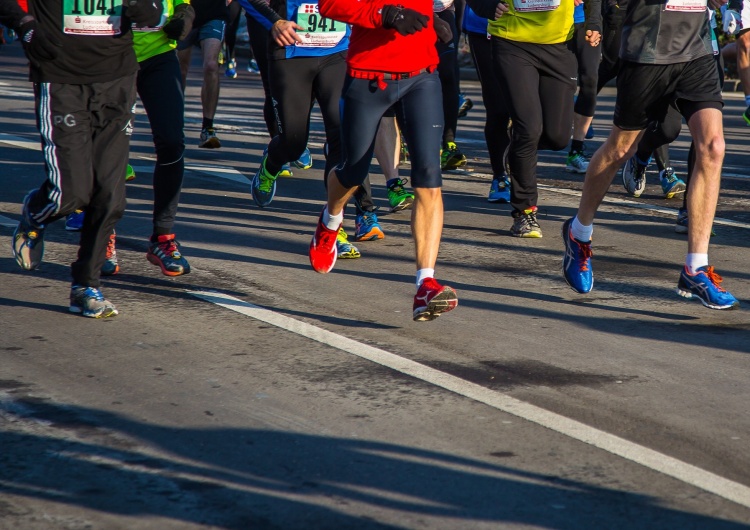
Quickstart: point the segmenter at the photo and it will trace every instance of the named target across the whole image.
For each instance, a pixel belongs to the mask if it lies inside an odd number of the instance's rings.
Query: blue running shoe
[[[677,195],[684,194],[686,190],[686,186],[685,182],[676,176],[673,167],[666,167],[664,170],[660,171],[660,181],[665,198],[669,199],[673,198]]]
[[[295,166],[301,169],[306,170],[312,167],[313,162],[310,150],[306,147],[299,159],[293,162]]]
[[[704,306],[713,309],[721,310],[726,309],[732,309],[740,305],[739,301],[730,293],[720,286],[723,279],[714,270],[713,266],[705,266],[697,269],[695,275],[690,275],[685,266],[681,272],[676,291],[678,295],[688,299],[695,297],[699,299]]]
[[[260,69],[256,60],[255,59],[251,59],[248,63],[247,67],[247,71],[254,74],[260,74]]]
[[[73,285],[71,288],[69,310],[71,312],[81,314],[86,317],[97,318],[103,318],[115,316],[119,313],[113,304],[105,299],[100,290],[96,288],[77,285]]]
[[[378,222],[377,215],[373,212],[366,211],[357,214],[355,222],[355,228],[354,241],[366,241],[382,239],[384,238],[384,234]]]
[[[336,244],[337,252],[337,259],[355,259],[360,257],[361,255],[358,249],[348,241],[348,237],[343,227],[340,227],[337,236]]]
[[[291,165],[287,163],[287,164],[282,165],[282,167],[278,175],[278,176],[285,177],[291,177],[293,176],[293,172],[291,168]]]
[[[32,221],[31,216],[28,209],[28,205],[31,199],[37,192],[37,190],[33,190],[26,195],[23,203],[21,220],[14,232],[12,242],[12,246],[13,254],[19,266],[26,270],[32,270],[38,268],[43,258],[44,250],[44,233],[45,227],[37,224]]]
[[[590,260],[592,256],[591,242],[580,242],[572,237],[569,229],[573,219],[572,217],[564,222],[562,229],[562,236],[565,246],[565,253],[562,264],[562,269],[565,280],[572,289],[581,294],[589,293],[593,289],[594,278]]]
[[[502,175],[499,179],[496,178],[492,180],[491,187],[488,196],[488,202],[497,203],[510,203],[510,182],[508,178]]]
[[[69,214],[66,219],[65,226],[65,230],[70,231],[81,231],[84,220],[85,214],[83,210],[78,209],[73,213]]]
[[[236,79],[238,75],[237,72],[236,66],[236,62],[233,58],[226,63],[226,68],[225,73],[226,77],[233,79]]]
[[[276,193],[276,180],[279,174],[273,175],[268,172],[265,167],[267,157],[263,156],[260,167],[252,179],[251,190],[252,196],[256,204],[261,208],[270,205]]]
[[[585,139],[593,139],[595,136],[595,131],[593,127],[593,125],[590,125],[585,135]]]
[[[106,253],[106,257],[101,269],[101,275],[106,276],[111,276],[117,274],[120,270],[117,258],[116,249],[116,234],[114,230],[109,238]]]

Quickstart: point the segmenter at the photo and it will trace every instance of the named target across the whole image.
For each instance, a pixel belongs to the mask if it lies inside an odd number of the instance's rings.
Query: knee
[[[182,159],[185,149],[184,138],[174,138],[174,139],[157,142],[155,146],[156,149],[157,163],[161,165],[165,165],[174,163]]]
[[[719,135],[715,135],[707,139],[699,145],[696,145],[696,156],[698,160],[702,160],[713,165],[720,164],[722,163],[725,151],[725,142],[723,136]]]
[[[543,130],[541,123],[535,124],[529,124],[521,126],[516,125],[515,122],[512,128],[512,138],[514,149],[515,150],[524,146],[530,145],[535,147],[541,138]]]

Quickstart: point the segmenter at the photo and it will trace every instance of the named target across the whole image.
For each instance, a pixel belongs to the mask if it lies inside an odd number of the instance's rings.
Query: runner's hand
[[[195,18],[195,10],[189,3],[183,3],[176,6],[173,14],[169,21],[162,28],[166,35],[173,40],[181,40],[185,39],[192,29],[193,22]]]
[[[271,34],[275,41],[280,46],[289,46],[294,45],[297,43],[303,43],[302,39],[297,35],[296,30],[304,30],[304,28],[293,21],[283,20],[277,20],[271,28]]]
[[[496,7],[495,10],[495,15],[494,20],[501,18],[501,16],[509,11],[509,8],[507,4],[503,2],[499,2]]]
[[[586,31],[585,39],[593,48],[599,45],[601,41],[601,35],[598,31],[590,30]]]
[[[453,39],[453,34],[449,23],[435,15],[433,18],[433,25],[436,33],[440,41],[444,43],[450,43]]]
[[[25,54],[33,66],[40,68],[40,62],[51,61],[57,58],[61,44],[51,39],[38,25],[37,21],[32,18],[19,27],[18,32]]]
[[[134,23],[136,27],[143,27],[156,26],[160,21],[163,11],[163,5],[161,1],[153,0],[128,0],[125,6],[125,15]]]
[[[386,29],[395,29],[400,35],[410,35],[422,30],[427,27],[429,21],[428,17],[412,9],[391,5],[384,5],[381,11],[382,17],[382,27]]]

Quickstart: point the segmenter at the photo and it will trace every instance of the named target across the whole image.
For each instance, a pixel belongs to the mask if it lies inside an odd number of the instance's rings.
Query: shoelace
[[[708,266],[705,272],[707,276],[713,285],[721,292],[726,292],[720,285],[724,279],[717,273],[716,273],[713,266]]]
[[[175,239],[171,239],[166,241],[157,243],[157,245],[166,255],[175,257],[175,253],[179,257],[179,250],[177,245],[177,241]]]
[[[579,271],[584,272],[589,271],[589,261],[593,254],[590,244],[585,243],[581,243],[574,240],[578,245],[580,254],[583,258],[579,263]]]
[[[116,251],[115,242],[115,238],[113,234],[109,239],[106,251],[106,258],[107,260],[111,259],[114,255]]]
[[[363,215],[362,216],[362,225],[369,227],[377,223],[377,217],[375,213],[370,212]]]

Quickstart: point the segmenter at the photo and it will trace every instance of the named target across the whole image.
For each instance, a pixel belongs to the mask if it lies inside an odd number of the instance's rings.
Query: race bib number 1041
[[[122,0],[63,0],[63,30],[64,34],[105,36],[110,35],[119,35],[121,30]]]

